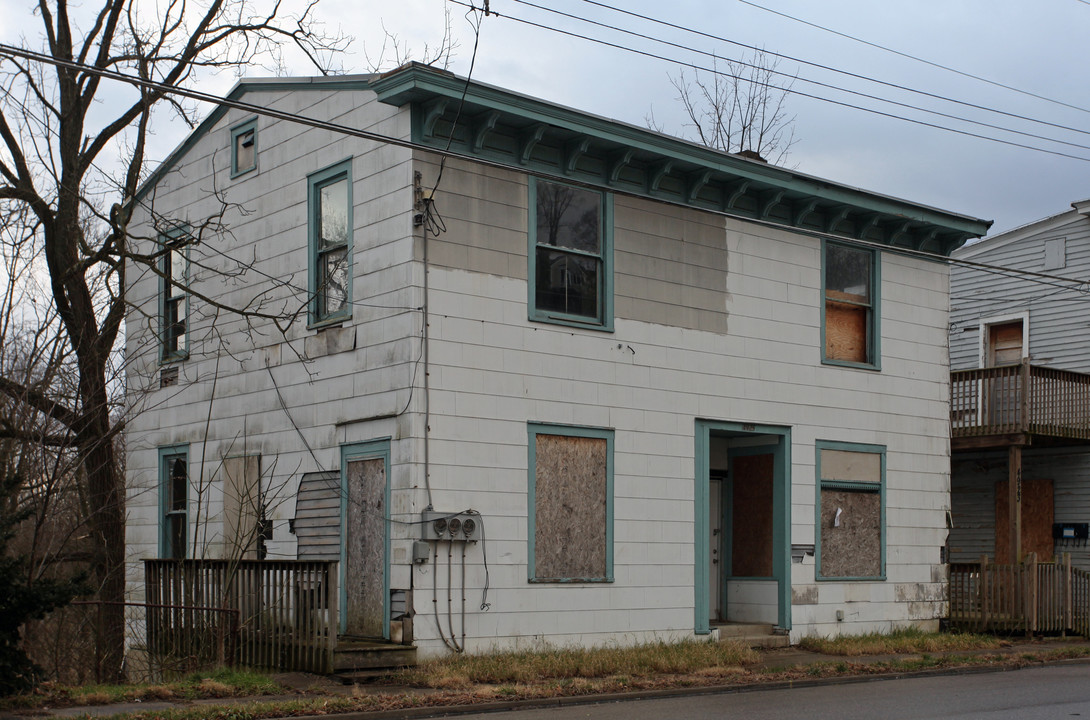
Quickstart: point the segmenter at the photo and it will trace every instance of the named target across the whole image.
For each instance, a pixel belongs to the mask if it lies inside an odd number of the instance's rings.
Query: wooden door
[[[724,483],[721,477],[713,476],[710,478],[709,493],[710,525],[709,539],[710,543],[710,580],[709,584],[710,596],[709,605],[711,613],[710,619],[713,623],[725,621],[725,616],[722,589],[724,580],[723,571],[723,537],[722,533],[723,519],[722,490]]]
[[[992,325],[988,325],[986,365],[990,367],[1020,363],[1023,356],[1023,323],[1021,319],[1016,321]]]
[[[1031,552],[1036,553],[1038,561],[1049,562],[1053,560],[1053,547],[1052,528],[1054,512],[1053,480],[1049,479],[1023,479],[1021,507],[1021,540],[1023,557]],[[995,484],[995,540],[996,562],[1002,564],[1011,563],[1008,487],[1008,482],[1004,480]]]
[[[344,576],[345,598],[345,634],[353,636],[381,638],[386,637],[386,591],[385,587],[386,541],[386,470],[384,457],[348,457],[345,466],[346,487],[345,566]]]

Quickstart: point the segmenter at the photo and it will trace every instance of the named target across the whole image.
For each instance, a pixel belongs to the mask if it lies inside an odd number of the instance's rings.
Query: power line
[[[1072,132],[1090,135],[1090,130],[1068,126],[990,107],[887,81],[758,47],[617,7],[595,0],[581,0],[585,3],[706,38],[730,44],[756,52],[888,87],[963,106]],[[523,0],[513,0],[519,3],[623,32],[713,57],[714,54],[679,45],[578,16],[564,13]],[[1068,144],[1075,144],[1017,131],[950,115],[942,115],[947,117],[1033,137]],[[844,89],[840,87],[799,77],[803,81],[887,102],[893,101]],[[901,103],[894,103],[902,106],[927,112],[937,112]],[[757,67],[743,61],[731,61],[750,67]],[[792,77],[789,73],[775,72],[775,74]]]
[[[260,115],[364,139],[450,157],[485,166],[507,170],[515,170],[531,175],[591,187],[590,183],[582,183],[575,179],[524,168],[514,168],[508,164],[359,129],[273,109],[268,107],[220,97],[194,90],[173,86],[39,53],[0,43],[0,55],[8,55],[98,75],[109,79]],[[983,269],[996,273],[1035,279],[1056,287],[1056,283],[1070,283],[1074,289],[1090,286],[1090,282],[1056,275],[971,261],[915,249],[894,247],[875,242],[850,238],[832,233],[802,228],[791,228],[795,232],[817,238],[845,241],[897,254],[948,264],[954,264]],[[704,209],[704,211],[752,224],[782,230],[783,226],[771,221],[748,217],[717,210]],[[654,198],[621,189],[611,188],[613,194],[687,207],[684,203],[662,198]]]
[[[940,124],[899,115],[789,88],[779,88],[786,92],[803,97],[884,117],[1005,145],[1086,162],[1090,162],[1090,157],[1082,156],[1035,146],[946,126]],[[764,87],[778,87],[769,83],[757,82],[715,69],[699,66],[690,62],[682,61],[609,41],[550,26],[508,14],[502,15],[493,10],[490,14],[533,27],[654,59],[748,82]],[[867,97],[874,97],[833,86],[828,86],[834,89]],[[473,6],[460,0],[447,0],[453,3],[467,8]],[[926,112],[943,115],[939,112],[916,108]],[[875,98],[882,101],[901,105],[894,101]],[[1063,141],[1051,140],[1053,142],[1068,144]],[[1019,133],[1019,131],[1004,129],[1009,132]]]
[[[1009,85],[916,56],[811,22],[758,4],[749,0],[737,0],[740,2],[755,8],[859,43],[974,80],[1040,100],[1086,113],[1090,113],[1090,109],[1058,100]],[[1090,0],[1076,0],[1085,4],[1090,5]]]

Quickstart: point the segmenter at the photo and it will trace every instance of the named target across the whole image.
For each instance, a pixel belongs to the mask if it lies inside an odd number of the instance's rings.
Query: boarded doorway
[[[1023,556],[1033,552],[1039,561],[1049,562],[1053,560],[1053,545],[1052,528],[1054,512],[1054,500],[1053,481],[1049,479],[1022,479],[1021,517],[1021,543]],[[1008,481],[995,482],[995,540],[996,562],[1002,564],[1015,562],[1011,559]]]
[[[370,638],[386,638],[388,633],[386,591],[388,485],[387,480],[388,446],[383,443],[344,448],[342,458],[345,506],[344,519],[344,556],[342,581],[344,604],[342,631],[345,635]]]
[[[697,482],[695,510],[697,514],[696,632],[708,632],[713,623],[759,623],[790,629],[790,549],[789,544],[790,432],[788,428],[697,420]]]

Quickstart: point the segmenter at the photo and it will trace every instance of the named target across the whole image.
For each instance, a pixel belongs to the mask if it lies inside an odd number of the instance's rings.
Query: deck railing
[[[954,563],[950,564],[949,619],[952,626],[975,632],[1010,632],[1021,631],[1031,634],[1036,632],[1059,633],[1071,632],[1085,636],[1090,635],[1090,573],[1072,567],[1069,553],[1058,563],[1039,563],[1032,552],[1022,564],[992,564],[986,556],[978,563]]]
[[[337,563],[320,561],[218,560],[152,560],[144,560],[147,603],[147,638],[149,654],[160,665],[202,666],[216,663],[285,670],[331,673],[338,618]]]
[[[1023,363],[1016,365],[956,371],[952,372],[951,405],[952,433],[954,438],[1017,433],[1028,433],[1069,439],[1090,440],[1090,375]]]

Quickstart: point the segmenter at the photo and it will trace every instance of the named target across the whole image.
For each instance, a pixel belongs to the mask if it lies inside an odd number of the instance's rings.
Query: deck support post
[[[1008,451],[1008,503],[1010,543],[1010,556],[1012,564],[1019,564],[1022,560],[1021,533],[1022,461],[1022,445],[1011,445]]]

